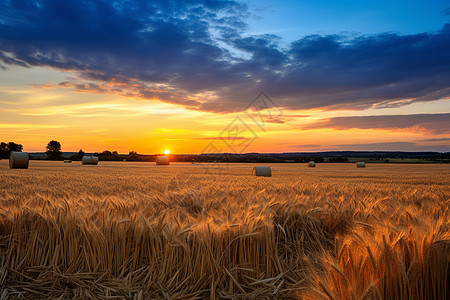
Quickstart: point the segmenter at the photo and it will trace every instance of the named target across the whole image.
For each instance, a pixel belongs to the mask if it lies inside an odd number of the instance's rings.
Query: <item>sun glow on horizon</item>
[[[170,150],[166,149],[165,151],[164,149],[164,154],[168,155],[169,154],[171,153]]]

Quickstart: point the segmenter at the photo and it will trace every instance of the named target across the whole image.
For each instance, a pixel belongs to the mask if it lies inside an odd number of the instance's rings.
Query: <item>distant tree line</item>
[[[23,146],[21,144],[17,144],[13,142],[4,143],[6,142],[1,142],[0,145],[0,158],[5,159],[9,158],[9,156],[12,151],[16,151],[20,152],[23,150]]]
[[[125,155],[121,155],[116,151],[112,151],[106,150],[100,153],[94,153],[96,154],[94,155],[99,157],[99,160],[112,161],[120,161],[127,158],[127,156]],[[131,151],[130,154],[132,153]],[[131,155],[130,156],[131,158]]]
[[[69,159],[74,160],[82,160],[82,158],[85,154],[85,153],[81,148],[77,153],[69,157]]]
[[[333,163],[344,163],[349,161],[347,157],[330,157],[329,159],[328,157],[328,162]]]
[[[191,160],[195,162],[213,162],[236,163],[290,163],[288,162],[297,163],[305,163],[310,161],[314,161],[318,163],[323,163],[325,160],[321,157],[305,157],[301,156],[295,157],[289,157],[289,158],[277,156],[272,154],[257,154],[259,155],[251,154],[247,155],[243,154],[242,155],[224,154],[203,154],[199,155],[192,156]]]
[[[171,161],[200,163],[205,162],[234,163],[306,163],[313,160],[317,163],[346,163],[350,162],[349,158],[359,157],[363,160],[367,159],[382,162],[390,162],[389,158],[416,158],[419,160],[426,160],[433,162],[446,163],[450,163],[450,153],[426,152],[391,152],[387,151],[383,152],[376,151],[372,152],[368,151],[341,151],[337,152],[297,153],[274,153],[266,154],[254,153],[236,154],[228,153],[189,155],[181,155],[171,154]],[[154,162],[157,155],[147,155],[139,154],[135,151],[131,151],[127,154],[120,154],[116,151],[106,150],[102,152],[95,152],[93,155],[98,157],[102,161],[121,161],[125,159],[128,161],[139,161]],[[45,152],[48,160],[61,160],[65,159],[76,160],[81,160],[85,153],[81,148],[76,154],[66,157],[63,156],[61,143],[55,140],[52,140],[47,144]],[[23,151],[23,145],[12,142],[0,142],[0,158],[7,159],[12,151]]]

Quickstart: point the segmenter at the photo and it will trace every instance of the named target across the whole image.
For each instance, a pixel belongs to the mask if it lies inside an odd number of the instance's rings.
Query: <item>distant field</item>
[[[440,163],[435,160],[428,159],[410,158],[354,158],[352,157],[347,159],[349,160],[347,161],[352,162],[363,161],[371,163],[395,163],[406,164],[410,163],[415,164],[426,164],[435,163],[433,164]],[[449,164],[448,160],[447,159],[444,163]]]
[[[342,299],[450,299],[450,292],[447,282],[450,277],[450,166],[434,164],[367,164],[365,169],[356,169],[354,164],[318,164],[316,168],[307,168],[305,164],[270,164],[273,178],[251,177],[252,164],[206,165],[174,163],[169,166],[157,166],[153,163],[125,162],[100,162],[98,166],[82,166],[79,161],[68,164],[61,162],[31,161],[29,170],[9,170],[7,160],[0,160],[0,284],[2,297],[81,299]]]

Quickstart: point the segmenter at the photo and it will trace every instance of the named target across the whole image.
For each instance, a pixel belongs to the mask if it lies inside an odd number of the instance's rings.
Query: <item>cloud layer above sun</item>
[[[446,25],[438,32],[409,35],[386,33],[375,35],[309,35],[294,41],[286,47],[278,46],[278,36],[268,34],[247,36],[245,32],[247,26],[245,20],[250,13],[245,4],[234,1],[83,1],[76,0],[48,1],[6,1],[0,12],[0,59],[3,68],[13,65],[29,67],[44,66],[75,72],[70,81],[57,83],[59,87],[73,88],[80,91],[109,93],[180,104],[190,109],[215,112],[238,111],[261,90],[269,91],[282,107],[288,109],[362,109],[400,106],[418,101],[431,101],[450,97],[450,24]]]

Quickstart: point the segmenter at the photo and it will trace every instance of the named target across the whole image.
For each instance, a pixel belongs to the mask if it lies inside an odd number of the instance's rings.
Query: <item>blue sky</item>
[[[450,1],[446,0],[422,1],[406,1],[402,0],[392,1],[381,0],[377,1],[342,1],[322,0],[316,1],[312,0],[298,1],[262,1],[254,0],[247,2],[249,6],[249,11],[258,16],[249,19],[249,31],[255,33],[269,32],[280,36],[283,42],[287,43],[306,35],[315,34],[334,34],[344,32],[356,34],[377,34],[383,32],[393,32],[401,34],[410,34],[440,30],[443,24],[450,21],[450,15],[444,14],[450,5]]]

